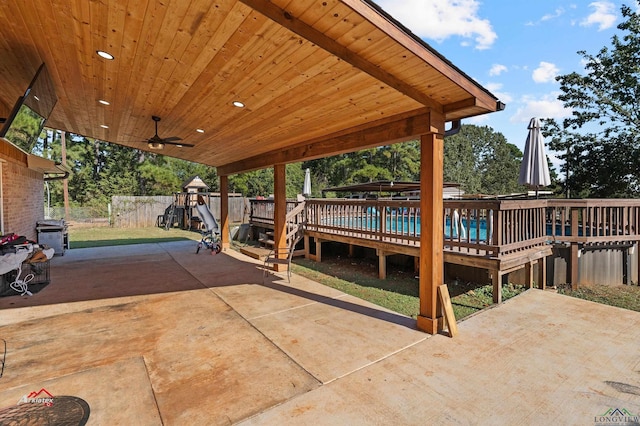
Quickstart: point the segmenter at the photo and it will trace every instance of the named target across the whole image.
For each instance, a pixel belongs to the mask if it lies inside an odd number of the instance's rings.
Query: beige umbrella
[[[524,154],[520,169],[518,183],[524,185],[528,185],[536,190],[536,196],[540,187],[550,186],[551,182],[548,164],[545,149],[545,143],[541,131],[541,124],[539,118],[532,118],[528,127],[529,131],[526,142]]]

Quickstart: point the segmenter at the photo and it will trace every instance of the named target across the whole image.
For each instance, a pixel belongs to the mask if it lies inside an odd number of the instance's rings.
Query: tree
[[[497,195],[524,191],[523,187],[517,183],[522,154],[516,146],[507,142],[506,138],[500,133],[487,126],[463,125],[459,133],[445,139],[444,154],[444,180],[459,183],[466,193],[480,193]]]
[[[418,141],[401,143],[358,151],[325,158],[307,161],[302,164],[303,169],[310,168],[313,177],[312,181],[317,184],[318,192],[312,187],[313,194],[319,194],[321,189],[348,184],[363,183],[381,180],[400,181],[411,181],[419,179],[420,165],[420,150]]]
[[[551,137],[550,147],[561,153],[558,157],[564,161],[563,172],[568,178],[564,185],[572,196],[601,197],[640,197],[640,179],[638,173],[640,166],[640,146],[639,142],[640,112],[640,15],[624,5],[621,9],[624,20],[617,28],[625,33],[623,37],[613,36],[611,49],[605,46],[594,56],[582,51],[578,52],[585,62],[585,76],[575,72],[557,77],[562,94],[558,97],[573,114],[560,124],[553,120],[546,120],[544,133]]]

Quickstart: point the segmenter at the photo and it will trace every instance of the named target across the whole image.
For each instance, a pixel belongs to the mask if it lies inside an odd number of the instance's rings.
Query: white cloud
[[[523,105],[517,109],[515,114],[510,118],[510,122],[515,123],[528,123],[530,119],[534,117],[543,118],[550,118],[559,119],[567,117],[571,115],[571,110],[564,107],[563,103],[557,99],[559,92],[553,92],[537,98],[536,97],[528,96],[523,97],[520,102]]]
[[[497,38],[489,20],[480,18],[477,13],[481,3],[477,0],[453,0],[449,1],[435,0],[380,0],[375,2],[415,34],[422,38],[432,39],[439,42],[454,36],[462,37],[461,45],[468,45],[470,40],[474,40],[476,49],[482,50],[490,48]]]
[[[559,70],[555,64],[547,62],[542,61],[537,68],[533,71],[532,76],[533,80],[537,83],[546,83],[555,81],[555,77],[559,74]]]
[[[502,91],[503,84],[499,83],[487,83],[483,85],[483,86],[499,99],[502,103],[508,104],[513,101],[513,97],[507,92]]]
[[[524,26],[536,26],[543,22],[553,20],[559,18],[563,15],[565,14],[565,9],[561,7],[559,7],[552,13],[548,13],[542,16],[537,22],[531,21],[526,22]]]
[[[580,22],[580,26],[588,26],[597,25],[599,32],[614,26],[617,18],[616,11],[616,7],[614,3],[607,1],[597,1],[589,4],[591,8],[595,9],[589,16]]]
[[[505,65],[499,64],[494,64],[489,71],[489,75],[492,76],[497,76],[504,72],[508,71],[507,67]]]

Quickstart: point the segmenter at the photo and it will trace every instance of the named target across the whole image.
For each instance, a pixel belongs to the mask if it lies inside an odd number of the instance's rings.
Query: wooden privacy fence
[[[185,197],[181,197],[182,193],[177,193],[171,196],[112,196],[111,222],[114,227],[127,228],[152,227],[157,225],[158,217],[164,214],[165,212],[175,201],[180,202]],[[229,221],[232,223],[244,223],[248,221],[249,203],[245,197],[229,197]],[[216,218],[220,220],[220,196],[208,193],[203,194],[208,195],[209,207]],[[193,205],[194,215],[198,216]],[[178,207],[184,207],[181,203]]]

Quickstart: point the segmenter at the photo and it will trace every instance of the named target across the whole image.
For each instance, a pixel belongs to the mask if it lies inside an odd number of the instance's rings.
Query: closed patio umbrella
[[[311,194],[311,184],[310,169],[308,168],[305,170],[305,174],[303,188],[303,195],[308,198]]]
[[[541,124],[539,118],[531,118],[528,128],[529,130],[526,142],[525,149],[519,175],[518,184],[527,185],[536,189],[536,197],[539,187],[550,186],[551,182],[545,148],[544,139],[541,132]]]

